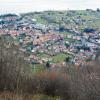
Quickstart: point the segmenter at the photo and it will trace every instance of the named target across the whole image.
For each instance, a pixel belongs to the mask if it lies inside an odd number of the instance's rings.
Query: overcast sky
[[[93,9],[100,8],[100,0],[0,0],[0,14],[9,13],[21,13],[35,11],[51,10],[65,10],[72,9],[70,10],[75,9],[80,9],[78,10],[83,9],[88,9],[86,8],[91,9]]]

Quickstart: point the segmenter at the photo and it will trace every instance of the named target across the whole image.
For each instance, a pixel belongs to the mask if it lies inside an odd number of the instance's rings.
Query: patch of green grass
[[[34,17],[37,21],[38,23],[45,24],[48,22],[42,18],[40,17],[42,16],[39,16],[35,15]]]
[[[67,54],[61,53],[55,56],[53,56],[51,57],[53,62],[60,62],[65,60],[65,58],[69,55]]]
[[[62,34],[73,34],[70,32],[59,32]]]
[[[30,64],[30,66],[32,70],[33,74],[34,73],[40,72],[45,70],[45,69],[44,65],[40,64]]]
[[[34,95],[32,100],[61,100],[60,97],[55,97],[57,96],[54,97],[46,95],[39,94],[41,95],[38,94],[36,95]]]
[[[36,55],[37,57],[42,58],[43,58],[50,56],[46,54],[41,52],[38,52]]]
[[[69,41],[71,43],[77,41],[75,40],[74,39],[65,37],[64,39],[67,41]]]
[[[100,19],[98,19],[93,23],[94,25],[94,27],[100,27]]]

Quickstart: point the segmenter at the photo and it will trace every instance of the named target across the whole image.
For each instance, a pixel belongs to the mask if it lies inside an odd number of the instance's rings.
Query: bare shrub
[[[29,76],[29,73],[30,71],[27,65],[23,59],[24,56],[22,52],[17,49],[19,48],[12,43],[4,40],[6,39],[4,37],[0,37],[0,90],[11,90],[18,89],[18,88],[21,84],[23,78],[24,80],[24,78]]]
[[[23,53],[17,49],[19,48],[12,43],[10,43],[5,41],[4,38],[0,38],[0,91],[4,91],[2,90],[9,91],[13,91],[25,93],[26,92],[31,94],[34,93],[39,93],[54,96],[58,96],[62,97],[62,100],[100,100],[100,66],[98,62],[96,60],[95,65],[91,66],[81,66],[77,67],[73,65],[66,65],[66,67],[60,67],[60,70],[58,71],[54,70],[56,71],[48,70],[50,71],[43,71],[39,73],[34,74],[28,69],[30,69],[23,59],[25,57]]]
[[[93,66],[89,66],[90,65],[86,66],[83,66],[83,68],[80,67],[79,69],[75,69],[75,66],[71,68],[68,69],[70,70],[69,72],[66,68],[67,71],[67,74],[71,76],[69,78],[70,90],[70,96],[72,100],[100,100],[100,67],[99,65]]]
[[[69,98],[69,92],[68,94],[69,90],[68,77],[64,74],[62,73],[50,72],[46,71],[48,72],[43,72],[39,73],[36,75],[35,76],[36,80],[35,83],[36,81],[38,88],[37,86],[37,91],[41,93],[43,93],[49,95],[56,96],[54,95],[60,96],[65,98]]]

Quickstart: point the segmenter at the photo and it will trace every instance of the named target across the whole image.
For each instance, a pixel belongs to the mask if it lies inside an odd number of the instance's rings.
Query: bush
[[[18,47],[13,44],[13,43],[7,41],[6,42],[4,37],[0,37],[0,90],[11,90],[18,89],[18,88],[21,84],[23,78],[23,81],[25,77],[25,80],[27,76],[28,77],[30,72],[31,72],[28,67],[24,60],[23,61],[24,54],[20,51],[19,51]]]
[[[100,100],[100,66],[98,62],[99,60],[97,59],[93,66],[81,66],[77,67],[73,65],[66,64],[66,67],[61,67],[59,71],[60,72],[50,70],[50,69],[46,71],[46,70],[39,73],[37,73],[33,74],[27,64],[23,59],[25,56],[22,52],[17,49],[19,48],[12,43],[10,43],[5,41],[4,38],[0,38],[0,91],[14,91],[18,93],[39,94],[37,93],[41,94],[53,96],[60,96],[61,98],[61,100]],[[99,58],[98,55],[97,58]]]
[[[72,99],[73,100],[100,100],[100,78],[99,80],[100,76],[99,77],[100,70],[100,66],[98,65],[96,66],[86,66],[86,67],[84,66],[83,68],[75,69],[75,67],[72,71],[71,69],[72,73],[73,74],[69,74],[71,75],[70,79],[69,83],[70,81],[70,95]]]
[[[60,72],[60,74],[55,72],[50,72],[46,71],[48,72],[43,72],[39,73],[36,75],[35,76],[35,77],[37,81],[38,86],[38,90],[41,94],[42,93],[49,95],[53,95],[52,96],[56,95],[64,97],[69,97],[68,94],[68,90],[69,86],[68,82],[68,78],[65,74],[61,74]]]

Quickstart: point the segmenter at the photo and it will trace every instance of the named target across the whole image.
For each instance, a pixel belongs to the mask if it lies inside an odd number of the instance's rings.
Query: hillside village
[[[52,67],[57,66],[65,66],[67,61],[68,64],[83,65],[90,61],[95,60],[97,51],[100,50],[100,11],[94,11],[90,9],[86,9],[88,10],[82,11],[55,11],[36,12],[18,15],[14,14],[1,15],[0,18],[0,36],[5,36],[5,39],[9,41],[13,41],[15,45],[20,46],[20,50],[23,52],[29,52],[29,56],[25,58],[24,58],[28,63],[35,64],[43,64],[48,62],[50,63]]]

